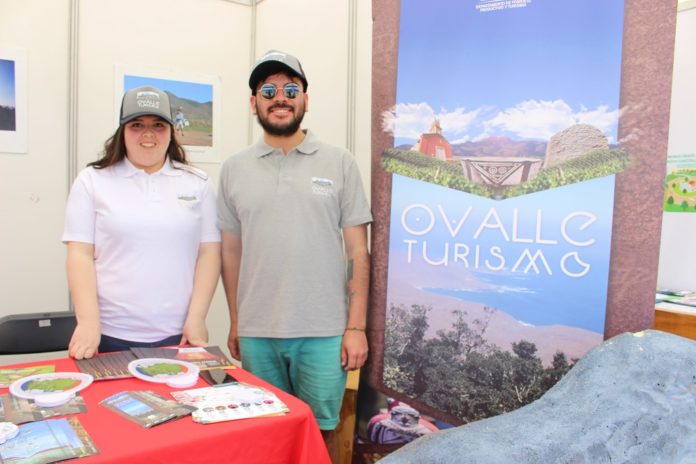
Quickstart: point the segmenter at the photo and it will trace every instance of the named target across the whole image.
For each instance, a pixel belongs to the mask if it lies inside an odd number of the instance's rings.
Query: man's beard
[[[298,108],[297,114],[295,114],[294,110],[291,106],[279,104],[268,107],[267,113],[270,114],[271,110],[277,108],[288,108],[292,113],[292,120],[287,123],[280,125],[274,124],[269,121],[267,117],[263,117],[262,114],[257,105],[257,120],[264,130],[268,133],[275,136],[290,136],[296,133],[299,129],[304,116],[304,104],[301,104]]]

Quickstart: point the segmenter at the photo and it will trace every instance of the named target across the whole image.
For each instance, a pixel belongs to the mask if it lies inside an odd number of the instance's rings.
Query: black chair
[[[71,311],[62,311],[60,312],[36,313],[18,314],[0,317],[0,355],[9,354],[21,354],[60,351],[67,350],[69,342],[76,325],[75,313]]]

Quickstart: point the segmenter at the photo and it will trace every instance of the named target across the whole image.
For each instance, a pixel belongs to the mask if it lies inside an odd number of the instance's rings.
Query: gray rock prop
[[[380,460],[378,464],[426,464],[430,463],[495,464],[620,464],[696,464],[696,341],[655,330],[641,332],[620,334],[604,342],[590,351],[552,388],[538,400],[515,411],[421,437]]]

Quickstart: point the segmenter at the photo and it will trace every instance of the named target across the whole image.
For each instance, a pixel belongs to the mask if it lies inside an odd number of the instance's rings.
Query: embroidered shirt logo
[[[195,207],[199,201],[197,194],[187,193],[181,193],[177,195],[177,197],[179,203],[182,207],[191,208]]]
[[[312,193],[316,195],[331,196],[333,193],[333,182],[331,179],[316,177],[311,177],[312,187]]]

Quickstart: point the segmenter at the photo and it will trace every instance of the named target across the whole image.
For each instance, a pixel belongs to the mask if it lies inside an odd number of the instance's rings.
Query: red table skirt
[[[97,403],[119,391],[150,390],[170,399],[172,388],[165,385],[147,382],[135,378],[97,381],[81,392],[89,411],[75,415],[79,420],[98,448],[99,454],[79,459],[79,464],[108,463],[149,464],[164,463],[171,464],[204,463],[215,464],[219,463],[312,464],[331,463],[321,435],[313,415],[306,403],[274,387],[239,367],[230,371],[239,381],[264,387],[274,392],[289,408],[290,412],[282,416],[265,417],[205,424],[194,423],[190,416],[146,429],[122,417]],[[79,371],[72,359],[63,358],[4,367],[19,367],[50,364],[56,365],[56,372]],[[207,383],[200,379],[192,388],[208,387]],[[7,389],[0,389],[0,393],[7,393]]]

